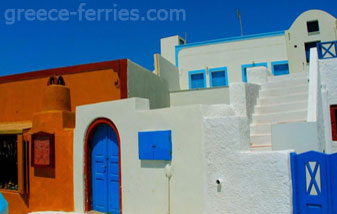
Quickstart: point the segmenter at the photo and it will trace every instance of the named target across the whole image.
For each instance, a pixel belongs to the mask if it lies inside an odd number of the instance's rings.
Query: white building
[[[184,44],[184,40],[178,36],[169,37],[161,40],[161,55],[172,63],[176,65],[179,70],[181,89],[189,89],[227,86],[231,82],[247,82],[247,68],[251,67],[264,66],[274,75],[279,75],[293,73],[307,72],[309,63],[309,52],[310,48],[315,47],[318,42],[333,41],[337,39],[336,25],[337,26],[336,18],[323,11],[317,10],[310,10],[300,15],[291,26],[289,30],[221,39]]]

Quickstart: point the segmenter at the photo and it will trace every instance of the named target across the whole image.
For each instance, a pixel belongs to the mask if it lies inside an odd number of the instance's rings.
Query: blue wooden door
[[[294,160],[292,160],[294,169],[293,173],[295,173],[294,189],[295,193],[294,209],[294,213],[299,214],[326,214],[331,213],[330,211],[329,204],[327,172],[327,155],[317,152],[308,152],[303,154],[293,156]]]
[[[119,147],[117,135],[111,127],[105,124],[100,124],[96,130],[92,140],[92,185],[92,204],[93,210],[107,213],[120,214],[120,195],[119,158]]]

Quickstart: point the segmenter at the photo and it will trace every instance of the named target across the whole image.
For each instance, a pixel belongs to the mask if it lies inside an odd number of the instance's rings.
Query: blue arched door
[[[107,213],[118,214],[120,213],[120,188],[119,165],[119,145],[117,135],[113,129],[109,125],[105,124],[100,124],[97,128],[93,136],[92,141],[91,163],[92,175],[92,206],[93,210]]]

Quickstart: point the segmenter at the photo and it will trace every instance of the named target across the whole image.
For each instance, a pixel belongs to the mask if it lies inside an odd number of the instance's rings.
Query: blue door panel
[[[323,211],[321,206],[317,205],[307,205],[307,208],[306,213],[309,214],[323,214]]]
[[[300,155],[292,154],[291,157],[294,200],[294,214],[335,214],[337,210],[337,154],[330,155],[312,151]]]
[[[109,181],[108,185],[109,187],[109,212],[112,213],[119,213],[120,207],[120,199],[119,197],[120,192],[119,164],[119,149],[117,136],[115,132],[110,128],[110,132],[108,133],[109,137],[108,151],[109,161],[109,175],[108,173]]]
[[[325,154],[320,153],[316,152],[310,152],[298,156],[297,164],[298,168],[298,181],[302,181],[298,183],[298,187],[300,195],[299,200],[300,205],[300,209],[304,213],[305,209],[309,212],[319,212],[328,213],[327,194],[327,184],[325,179],[326,177],[326,158]]]
[[[111,127],[105,124],[102,124],[98,126],[92,140],[92,204],[93,210],[103,212],[116,213],[120,214],[120,205],[119,198],[120,190],[119,183],[120,185],[119,168],[119,148],[117,136]]]

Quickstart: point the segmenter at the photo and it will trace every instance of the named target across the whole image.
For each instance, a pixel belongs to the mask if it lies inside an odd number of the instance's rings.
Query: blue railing
[[[337,58],[337,41],[332,41],[328,42],[324,42],[318,43],[317,44],[318,55],[319,59],[326,59],[333,58]]]

